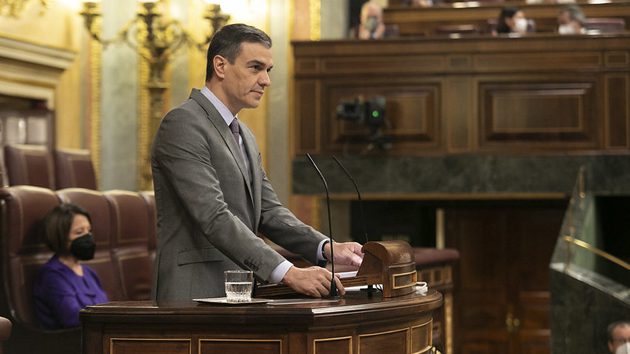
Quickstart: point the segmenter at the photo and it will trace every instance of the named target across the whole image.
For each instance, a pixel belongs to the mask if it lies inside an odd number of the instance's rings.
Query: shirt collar
[[[217,98],[207,86],[204,86],[200,91],[214,106],[220,114],[224,121],[229,126],[236,117],[232,115],[228,108]]]

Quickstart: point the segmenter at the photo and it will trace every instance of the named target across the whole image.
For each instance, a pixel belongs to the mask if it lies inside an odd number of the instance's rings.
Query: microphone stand
[[[326,181],[323,175],[312,158],[308,152],[306,155],[312,165],[315,169],[323,183],[326,192],[327,212],[329,228],[330,250],[330,256],[332,276],[329,296],[333,298],[338,298],[338,291],[335,280],[334,254],[333,240],[332,233],[332,228],[330,208],[330,204],[329,189]]]
[[[337,158],[337,157],[333,155],[332,158],[339,166],[350,180],[354,187],[358,197],[360,213],[361,220],[361,224],[366,244],[369,241],[364,214],[363,204],[360,192],[357,184],[355,180],[349,172]],[[370,283],[365,291],[367,290],[368,296],[372,296],[372,294],[377,291],[373,287]]]

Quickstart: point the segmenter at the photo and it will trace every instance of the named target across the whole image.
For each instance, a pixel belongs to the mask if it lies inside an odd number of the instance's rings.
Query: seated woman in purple
[[[95,243],[91,230],[91,222],[89,214],[81,208],[72,204],[61,204],[48,213],[44,221],[45,239],[48,246],[55,254],[41,269],[33,285],[34,303],[35,314],[43,327],[47,329],[57,329],[80,326],[79,311],[86,306],[108,302],[107,297],[95,272],[86,265],[82,265],[80,261],[89,260],[94,257]]]

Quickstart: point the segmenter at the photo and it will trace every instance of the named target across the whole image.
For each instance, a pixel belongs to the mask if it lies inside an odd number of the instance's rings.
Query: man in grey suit
[[[297,268],[266,244],[256,233],[261,233],[277,244],[316,264],[330,258],[330,245],[327,237],[300,221],[280,203],[263,169],[260,152],[252,132],[236,116],[242,108],[254,108],[258,106],[265,90],[271,84],[269,73],[272,67],[271,40],[265,33],[251,26],[235,24],[224,27],[215,34],[209,46],[207,60],[206,86],[199,90],[193,90],[189,99],[164,117],[156,134],[152,149],[152,168],[158,218],[158,240],[153,289],[153,298],[159,301],[224,296],[224,271],[231,269],[251,269],[260,280],[284,283],[299,293],[319,297],[329,294],[332,274],[323,267]],[[334,262],[358,267],[362,260],[361,246],[356,242],[334,243]],[[335,278],[340,294],[345,293],[342,284]]]

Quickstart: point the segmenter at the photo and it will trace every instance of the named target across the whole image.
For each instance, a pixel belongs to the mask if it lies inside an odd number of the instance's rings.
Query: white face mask
[[[558,29],[558,33],[561,35],[567,35],[576,34],[576,32],[573,26],[569,24],[563,24],[565,25],[560,25]]]
[[[527,19],[523,18],[516,18],[515,21],[514,31],[518,33],[526,33],[527,31]]]
[[[365,29],[369,31],[371,33],[375,32],[378,27],[379,23],[378,18],[375,16],[369,16],[367,19],[365,24],[364,25]]]
[[[626,343],[620,346],[616,349],[615,354],[630,354],[630,342],[626,342]]]

